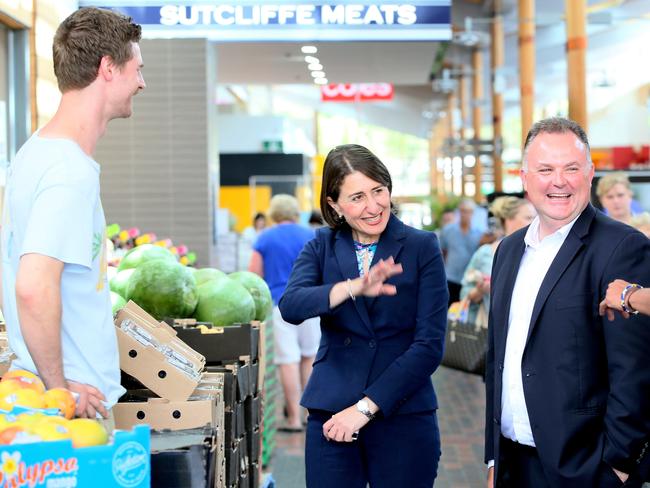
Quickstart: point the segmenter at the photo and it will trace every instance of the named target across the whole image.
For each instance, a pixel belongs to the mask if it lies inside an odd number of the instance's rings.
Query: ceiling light
[[[313,56],[305,56],[304,58],[305,62],[306,62],[309,64],[319,63],[320,62],[319,59]]]
[[[311,74],[312,77],[317,78],[321,78],[325,77],[325,72],[323,71],[312,71]]]
[[[319,63],[313,63],[308,65],[308,69],[314,71],[318,71],[323,69],[323,65]]]
[[[302,46],[301,51],[305,54],[314,54],[317,52],[317,48],[316,46],[306,45],[307,46]]]
[[[328,80],[325,78],[316,78],[315,80],[314,78],[314,83],[318,84],[319,85],[324,85],[328,83]]]

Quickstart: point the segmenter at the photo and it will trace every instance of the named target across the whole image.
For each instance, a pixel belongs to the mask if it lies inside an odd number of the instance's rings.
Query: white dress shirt
[[[535,302],[543,280],[577,218],[543,239],[539,240],[539,220],[537,216],[528,228],[525,238],[526,249],[522,258],[513,290],[508,323],[508,328],[502,382],[502,395],[501,432],[503,436],[516,442],[535,447],[523,390],[522,371],[522,360]]]

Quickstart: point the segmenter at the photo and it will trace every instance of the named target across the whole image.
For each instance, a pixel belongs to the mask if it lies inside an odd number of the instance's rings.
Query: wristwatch
[[[375,414],[374,414],[370,411],[368,402],[364,399],[360,399],[356,404],[356,407],[358,411],[365,415],[368,419],[368,420],[372,420],[375,416]]]

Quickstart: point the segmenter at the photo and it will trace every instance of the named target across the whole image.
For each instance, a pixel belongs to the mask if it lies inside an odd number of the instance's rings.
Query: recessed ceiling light
[[[305,56],[304,58],[305,62],[306,62],[309,64],[319,63],[320,62],[319,59],[313,56]]]
[[[312,77],[317,78],[321,78],[325,77],[325,72],[323,71],[312,71],[311,74]]]
[[[316,78],[315,80],[314,78],[314,83],[319,85],[323,85],[328,83],[328,80],[325,78]]]
[[[323,69],[323,65],[319,63],[313,63],[308,65],[308,69],[314,71],[318,71]]]
[[[317,48],[316,46],[306,45],[307,46],[302,46],[301,51],[305,54],[314,54],[317,52]]]

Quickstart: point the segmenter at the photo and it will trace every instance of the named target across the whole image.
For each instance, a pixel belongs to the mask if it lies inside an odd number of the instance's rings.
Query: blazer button
[[[369,347],[371,348],[375,348],[376,346],[376,342],[374,340],[370,340],[369,343]]]
[[[347,346],[349,346],[351,343],[351,339],[350,337],[346,337],[344,341],[344,345]]]

